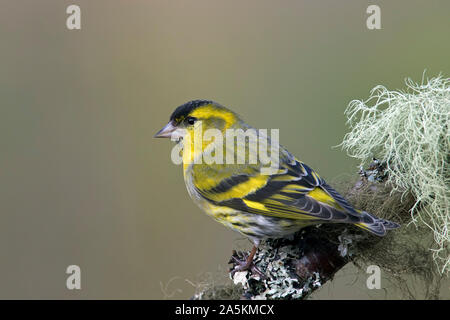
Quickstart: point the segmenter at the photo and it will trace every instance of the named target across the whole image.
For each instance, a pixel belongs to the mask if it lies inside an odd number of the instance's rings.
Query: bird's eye
[[[189,125],[193,125],[197,120],[196,118],[192,117],[188,117],[187,120],[186,120]]]

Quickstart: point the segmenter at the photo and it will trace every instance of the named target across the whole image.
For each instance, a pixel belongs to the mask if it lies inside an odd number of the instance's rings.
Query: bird
[[[184,180],[190,197],[206,214],[227,227],[240,233],[249,239],[253,244],[251,251],[237,265],[234,271],[244,271],[252,268],[255,254],[261,241],[270,238],[282,238],[294,233],[307,226],[328,223],[344,223],[351,224],[378,236],[384,236],[386,231],[400,227],[397,223],[379,218],[372,214],[355,208],[334,189],[314,170],[291,154],[287,149],[280,145],[265,133],[261,133],[243,121],[239,115],[228,108],[211,100],[192,100],[177,107],[171,115],[168,123],[155,134],[155,138],[171,138],[179,147],[182,158]],[[266,141],[266,147],[272,147],[276,142],[278,147],[278,159],[277,168],[268,174],[267,167],[259,158],[255,161],[236,161],[236,152],[244,148],[246,157],[255,156],[256,149],[249,146],[250,138],[241,143],[228,143],[232,139],[227,137],[227,132],[239,131],[244,132],[252,129],[257,132],[257,139]],[[230,152],[233,156],[226,161],[198,161],[208,153],[218,155]],[[221,139],[195,141],[209,130],[223,135],[222,144],[213,144]]]

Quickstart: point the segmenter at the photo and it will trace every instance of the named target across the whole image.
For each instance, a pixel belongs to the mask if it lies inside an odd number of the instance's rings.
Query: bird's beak
[[[154,138],[171,138],[172,134],[177,128],[173,123],[171,120],[170,122],[154,135]]]

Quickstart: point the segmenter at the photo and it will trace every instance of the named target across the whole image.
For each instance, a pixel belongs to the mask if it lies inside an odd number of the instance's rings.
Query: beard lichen
[[[449,170],[450,122],[450,78],[439,77],[423,80],[419,85],[408,78],[405,82],[407,87],[405,91],[389,90],[383,86],[374,87],[366,101],[357,100],[351,101],[346,111],[350,132],[346,134],[341,145],[350,155],[366,163],[376,155],[386,166],[387,184],[392,186],[392,192],[401,192],[401,196],[412,195],[415,200],[410,210],[411,222],[419,228],[424,227],[431,231],[434,241],[430,249],[440,272],[448,274],[450,270],[450,232],[449,193],[450,177]]]

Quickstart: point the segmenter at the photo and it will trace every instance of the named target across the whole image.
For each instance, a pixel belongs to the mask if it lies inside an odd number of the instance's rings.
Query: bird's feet
[[[229,264],[233,264],[233,266],[230,270],[231,277],[233,278],[235,273],[238,272],[245,271],[249,271],[253,274],[257,275],[258,276],[262,279],[266,278],[265,274],[258,268],[256,266],[253,262],[253,256],[252,254],[248,255],[247,253],[241,252],[237,252],[233,249],[232,255],[230,259]]]

